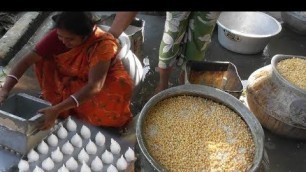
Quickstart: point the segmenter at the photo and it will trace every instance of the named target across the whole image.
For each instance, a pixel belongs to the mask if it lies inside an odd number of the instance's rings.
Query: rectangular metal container
[[[0,135],[1,133],[0,141],[0,145],[23,155],[27,153],[30,149],[37,145],[51,130],[46,130],[42,131],[38,130],[37,125],[38,120],[42,118],[42,114],[37,114],[37,110],[46,107],[50,106],[50,103],[41,99],[34,97],[24,93],[20,93],[10,96],[0,107]]]
[[[235,65],[229,62],[217,61],[187,61],[185,68],[185,84],[197,84],[204,85],[220,89],[230,94],[239,99],[243,91],[243,86]]]

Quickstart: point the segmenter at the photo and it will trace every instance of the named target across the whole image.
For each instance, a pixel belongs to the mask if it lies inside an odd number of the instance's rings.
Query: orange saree
[[[35,71],[42,91],[42,95],[44,99],[50,102],[54,105],[59,103],[82,88],[83,86],[87,84],[89,70],[100,61],[106,61],[113,60],[117,52],[118,46],[114,38],[109,34],[97,28],[91,36],[81,45],[77,47],[49,58],[45,58],[35,64]],[[90,99],[79,106],[61,114],[60,117],[67,117],[68,115],[72,115],[93,125],[97,126],[120,127],[126,124],[131,119],[132,115],[130,111],[130,102],[132,95],[132,91],[134,86],[132,80],[122,64],[121,60],[116,60],[115,63],[110,66],[102,91]]]

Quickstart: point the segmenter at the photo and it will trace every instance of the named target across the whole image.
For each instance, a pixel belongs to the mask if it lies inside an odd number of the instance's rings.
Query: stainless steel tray
[[[19,93],[10,96],[0,107],[0,145],[1,145],[22,154],[24,154],[36,145],[42,139],[50,132],[49,130],[41,131],[37,130],[37,122],[40,118],[42,114],[37,114],[37,110],[51,105],[48,102],[29,95],[24,93]]]
[[[121,150],[117,155],[113,154],[114,158],[113,162],[111,164],[116,167],[116,163],[119,158],[127,151],[129,147],[134,150],[134,142],[127,140],[122,138],[120,134],[113,129],[97,127],[90,125],[82,121],[72,117],[71,119],[76,122],[77,126],[76,131],[69,131],[66,126],[68,119],[59,123],[55,127],[56,129],[47,136],[43,141],[47,143],[47,139],[52,133],[58,137],[57,132],[61,124],[66,128],[68,132],[68,136],[64,139],[58,139],[58,145],[54,147],[48,145],[49,147],[48,153],[44,155],[39,153],[36,146],[34,149],[40,156],[38,161],[29,163],[30,167],[29,171],[33,171],[37,165],[38,166],[43,169],[42,166],[42,162],[49,157],[51,158],[51,152],[56,150],[57,146],[61,149],[64,144],[69,140],[71,144],[71,139],[77,132],[83,140],[82,143],[82,147],[80,148],[73,146],[75,151],[70,155],[64,155],[63,160],[59,163],[54,162],[54,167],[51,171],[56,171],[65,164],[67,160],[72,157],[78,162],[78,169],[75,171],[80,171],[82,163],[78,161],[78,155],[81,150],[85,148],[90,138],[95,144],[95,137],[98,132],[101,132],[105,137],[105,145],[102,147],[96,144],[97,148],[97,153],[93,155],[89,153],[89,160],[87,163],[88,167],[97,155],[100,159],[106,148],[110,152],[110,148],[111,138],[112,138],[120,144]],[[91,131],[91,135],[89,139],[85,139],[82,137],[80,132],[83,125],[88,127]],[[110,164],[103,163],[103,170],[101,171],[106,171]],[[128,164],[127,169],[132,168],[134,161]],[[22,159],[27,160],[27,156]]]
[[[14,131],[29,135],[31,134],[34,128],[36,128],[35,124],[30,121],[32,121],[36,120],[41,115],[37,114],[37,110],[47,107],[51,105],[49,102],[43,100],[27,94],[23,93],[19,93],[9,96],[0,107],[0,125],[5,126],[11,130]]]
[[[190,60],[186,62],[185,71],[185,84],[197,84],[204,85],[212,87],[217,88],[230,94],[234,96],[239,99],[240,95],[241,95],[243,90],[243,86],[239,75],[235,65],[233,63],[225,61],[194,61]]]
[[[21,156],[19,153],[18,155],[10,150],[1,146],[0,149],[0,172],[18,172],[18,170],[13,170],[13,168],[19,161],[21,157]]]

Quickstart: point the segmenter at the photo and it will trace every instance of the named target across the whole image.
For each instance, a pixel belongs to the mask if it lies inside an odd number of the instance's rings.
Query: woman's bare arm
[[[17,84],[17,80],[13,77],[11,76],[15,76],[17,79],[21,78],[21,77],[30,66],[41,59],[42,57],[37,54],[33,51],[31,51],[21,58],[11,69],[8,75],[12,77],[7,77],[1,89],[0,98],[0,102],[2,102],[6,97],[14,86]],[[1,98],[3,97],[4,99]]]
[[[116,38],[118,38],[121,34],[131,23],[137,14],[137,12],[133,12],[129,11],[131,12],[117,12],[114,21],[112,23],[111,28],[110,26],[109,33],[110,33]]]
[[[100,92],[102,90],[107,74],[110,65],[110,61],[102,61],[98,63],[89,71],[89,79],[87,84],[77,92],[73,94],[75,95],[74,96],[77,100],[79,104],[89,99],[93,96]],[[62,102],[54,106],[54,108],[56,108],[59,113],[63,111],[67,110],[76,106],[76,102],[73,100],[74,99],[70,97],[68,98]]]
[[[98,63],[90,70],[88,83],[82,88],[80,90],[73,94],[74,98],[70,97],[67,98],[58,104],[57,104],[53,106],[42,109],[41,108],[38,112],[45,114],[44,115],[45,120],[44,121],[41,125],[40,129],[47,129],[52,127],[59,114],[64,111],[68,110],[75,107],[85,101],[89,99],[93,96],[100,92],[102,89],[107,75],[108,69],[110,65],[110,61],[105,62],[104,60],[104,62],[100,62]],[[76,100],[73,99],[75,98]]]

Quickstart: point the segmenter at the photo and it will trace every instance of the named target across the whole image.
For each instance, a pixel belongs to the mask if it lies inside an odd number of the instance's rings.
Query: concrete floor
[[[220,45],[217,38],[217,33],[215,29],[212,39],[212,42],[208,50],[206,57],[207,60],[229,61],[235,64],[242,80],[247,80],[251,73],[264,66],[270,64],[271,58],[276,54],[290,54],[306,56],[306,36],[302,36],[291,31],[284,26],[281,33],[272,39],[263,52],[255,55],[241,55],[227,50]],[[143,59],[145,76],[141,88],[137,92],[139,96],[133,98],[133,105],[132,107],[134,114],[138,114],[145,103],[153,94],[159,76],[155,69],[158,62],[158,52],[164,26],[165,16],[151,15],[147,15],[144,13],[139,13],[137,17],[145,21],[144,34],[144,39],[143,56],[139,59]],[[306,141],[289,139],[278,136],[265,130],[265,148],[267,151],[270,163],[270,172],[295,172],[306,171]],[[25,76],[21,80],[14,90],[14,92],[26,92],[32,95],[36,95],[40,92],[37,86],[37,82],[33,74],[32,70],[29,70]],[[15,60],[24,54],[51,26],[50,21],[46,20],[41,27],[29,42],[16,56],[16,58],[9,64],[13,64]],[[171,81],[175,87],[178,73],[174,72]],[[281,23],[280,13],[278,12],[269,13],[276,17]],[[109,15],[113,12],[99,12],[99,15]]]

